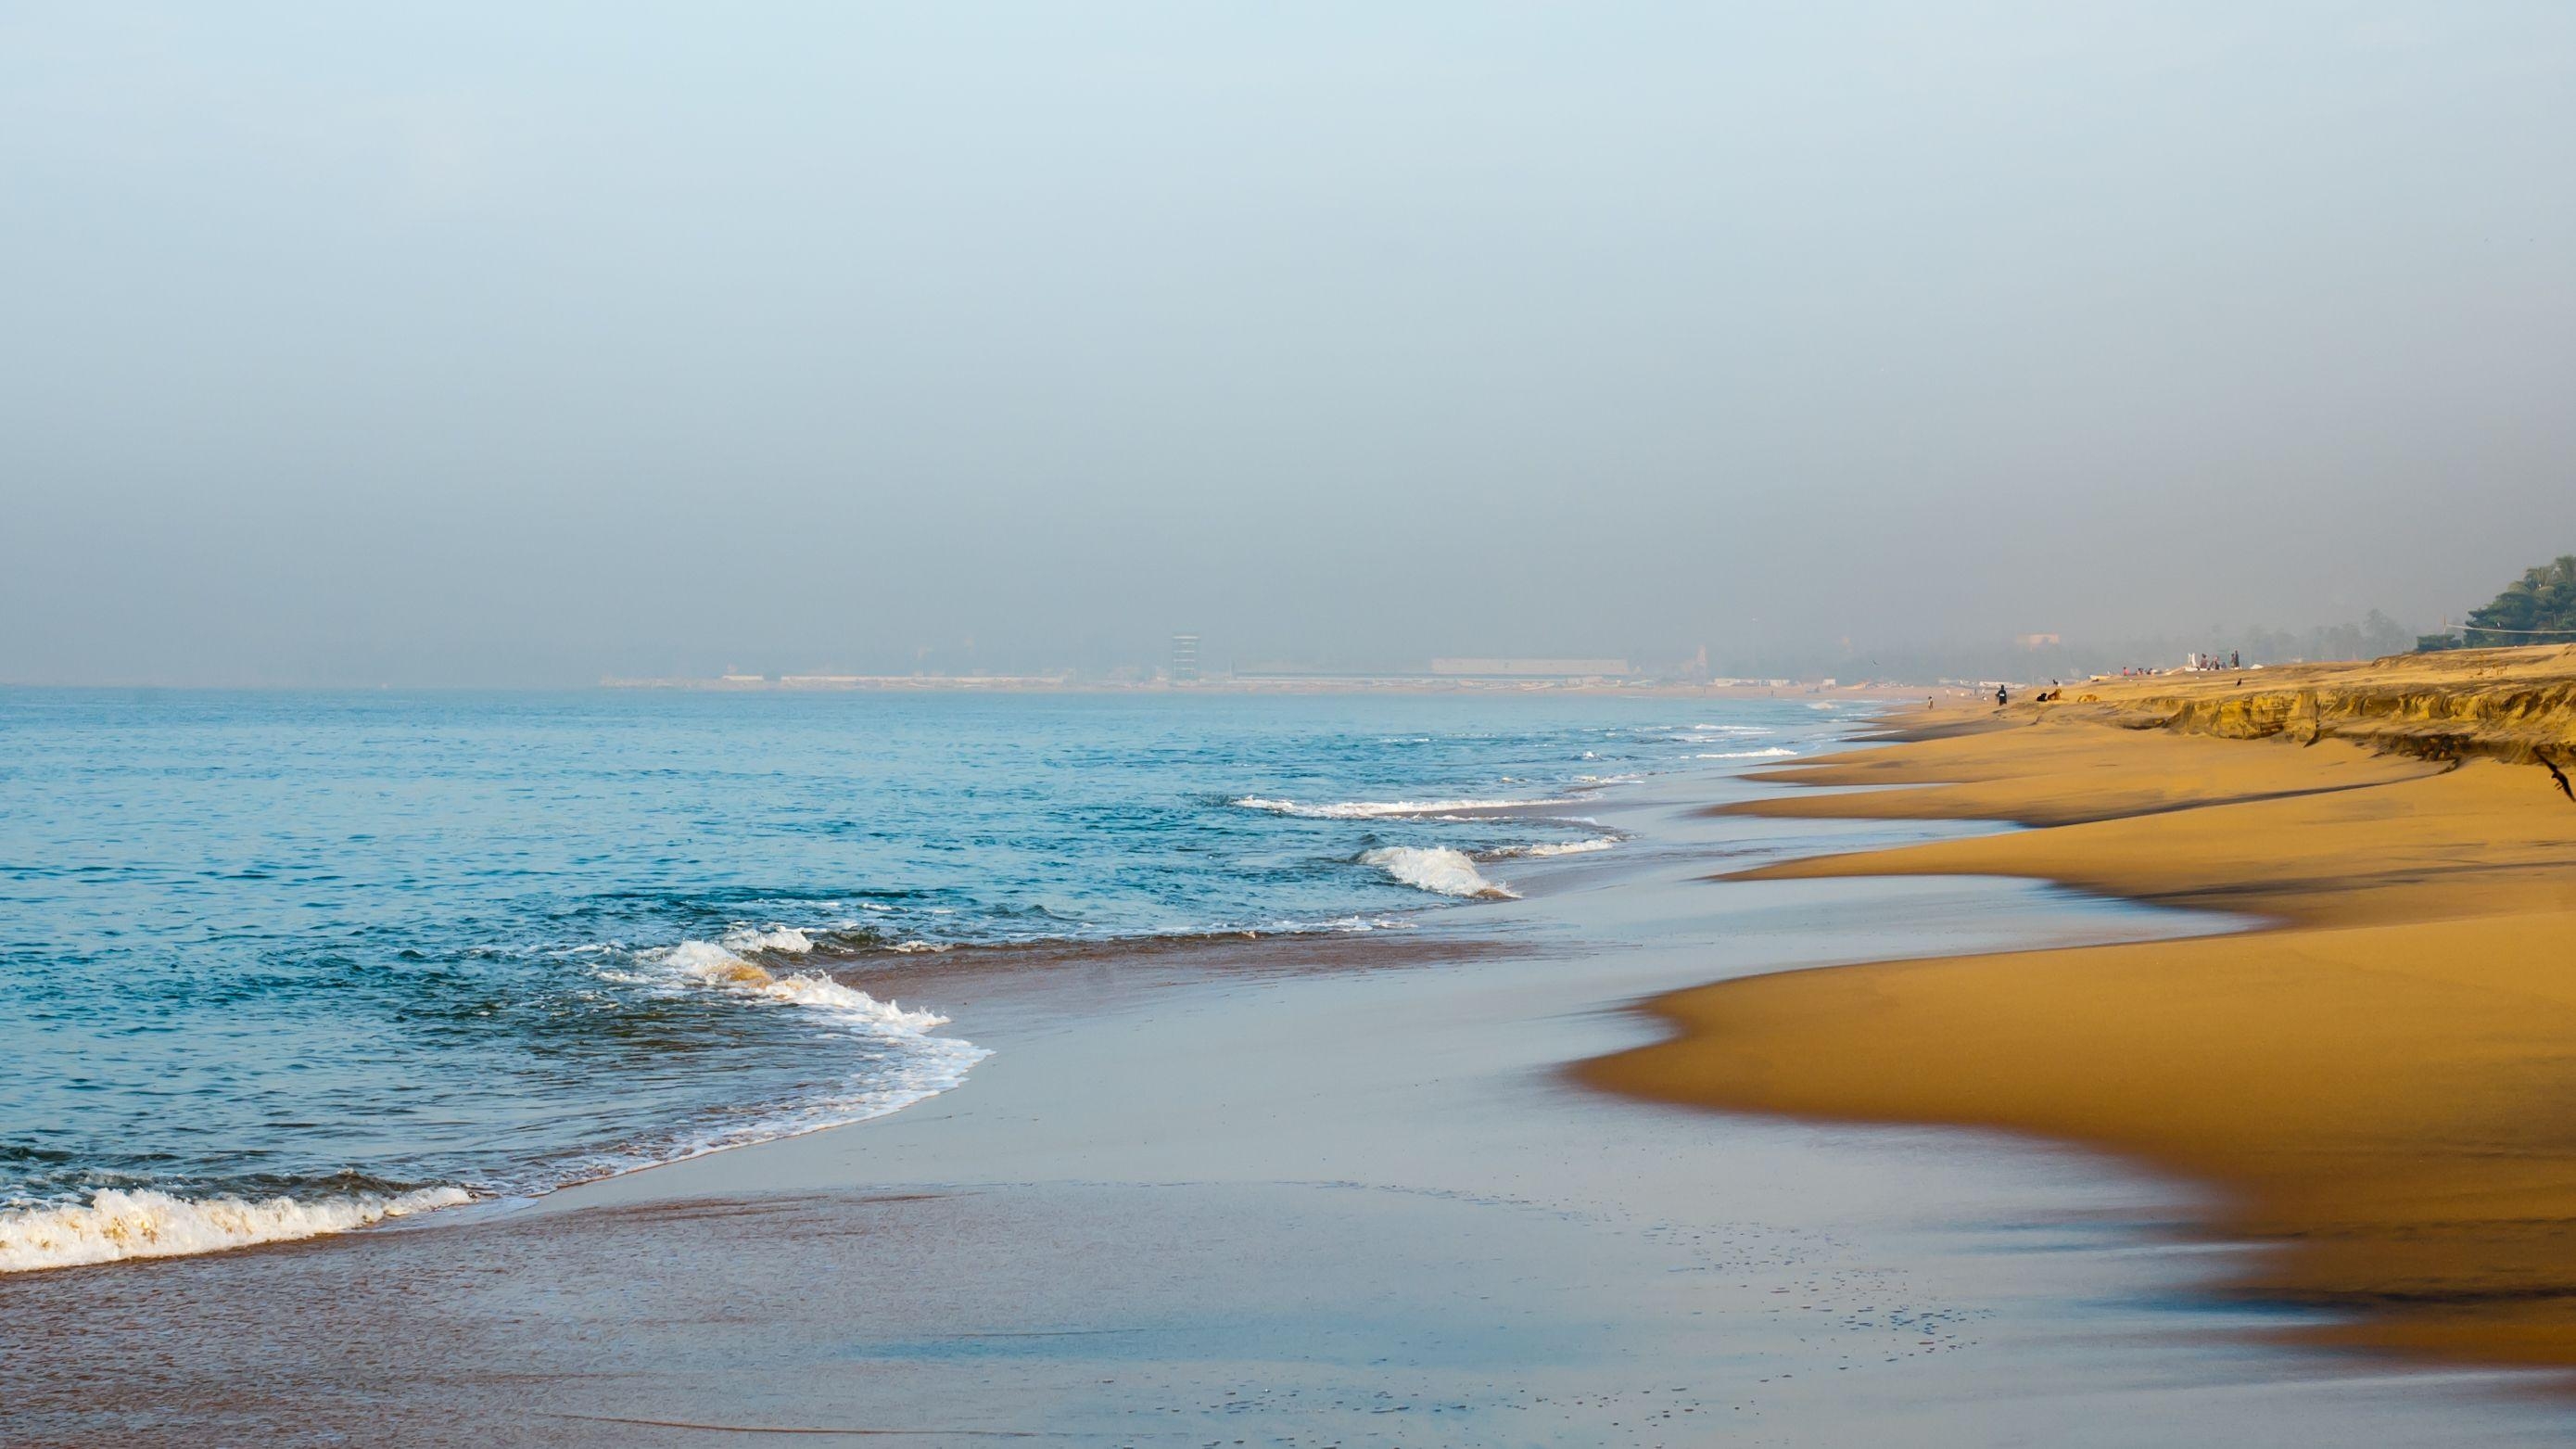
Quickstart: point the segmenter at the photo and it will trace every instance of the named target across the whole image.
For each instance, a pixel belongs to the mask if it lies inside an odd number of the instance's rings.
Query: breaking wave
[[[700,941],[688,941],[651,955],[682,980],[723,990],[734,995],[761,998],[816,1009],[884,1034],[919,1035],[950,1020],[930,1011],[906,1011],[894,1002],[880,1002],[865,992],[811,971],[780,976],[723,946]]]
[[[472,1195],[461,1187],[443,1186],[392,1194],[356,1193],[307,1202],[284,1197],[255,1200],[230,1195],[191,1200],[156,1190],[102,1190],[85,1204],[46,1205],[0,1210],[0,1272],[14,1272],[203,1253],[339,1233],[392,1218],[472,1201]]]
[[[1764,758],[1792,757],[1800,753],[1794,749],[1776,746],[1762,749],[1698,754],[1694,758],[1706,760]]]
[[[1442,847],[1391,846],[1372,849],[1357,857],[1360,863],[1377,867],[1402,884],[1430,892],[1459,898],[1517,899],[1516,893],[1481,876],[1473,859],[1460,850]]]
[[[777,1107],[689,1140],[631,1156],[615,1153],[590,1156],[574,1181],[885,1115],[953,1087],[989,1052],[963,1040],[927,1035],[948,1019],[931,1011],[908,1010],[815,972],[775,973],[741,954],[803,955],[815,948],[805,931],[775,927],[730,931],[717,943],[692,940],[634,957],[650,976],[603,969],[602,979],[640,984],[658,979],[669,990],[715,990],[753,1005],[770,1004],[807,1010],[826,1022],[896,1049],[892,1061],[873,1061],[841,1091]],[[395,1218],[472,1201],[476,1195],[460,1185],[406,1191],[342,1193],[313,1199],[227,1195],[191,1198],[151,1189],[104,1189],[82,1203],[46,1203],[0,1208],[0,1273],[206,1253],[345,1232]],[[540,1192],[565,1180],[532,1185]]]
[[[678,1143],[623,1157],[599,1157],[578,1180],[671,1162],[884,1116],[958,1086],[989,1051],[962,1039],[929,1034],[950,1019],[930,1010],[908,1010],[813,970],[779,974],[739,953],[748,949],[795,956],[817,949],[807,932],[774,926],[766,930],[737,929],[726,933],[721,944],[695,940],[637,954],[635,961],[651,974],[610,978],[659,985],[671,993],[712,990],[755,1007],[779,1006],[803,1009],[819,1021],[889,1049],[890,1055],[871,1059],[839,1089],[778,1104]]]

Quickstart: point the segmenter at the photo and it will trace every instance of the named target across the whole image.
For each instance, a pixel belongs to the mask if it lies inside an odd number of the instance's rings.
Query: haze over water
[[[1153,664],[1171,631],[1203,633],[1210,663],[1416,664],[1435,654],[1693,657],[1725,673],[1889,674],[1930,641],[2203,639],[2211,626],[2435,625],[2567,545],[2529,532],[2562,505],[2576,440],[2576,189],[2553,183],[2576,136],[2576,12],[2561,4],[2201,3],[2068,6],[772,6],[748,13],[617,7],[20,6],[0,19],[0,263],[25,284],[0,289],[0,679],[30,682],[552,684],[723,671],[1104,668]]]

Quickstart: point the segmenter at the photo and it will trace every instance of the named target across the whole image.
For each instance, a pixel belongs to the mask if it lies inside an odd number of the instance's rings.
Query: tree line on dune
[[[2462,641],[2471,648],[2576,641],[2576,553],[2530,569],[2488,604],[2471,612],[2461,631]]]

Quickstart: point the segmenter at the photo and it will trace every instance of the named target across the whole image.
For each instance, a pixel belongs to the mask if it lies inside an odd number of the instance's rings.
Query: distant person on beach
[[[2008,701],[2007,688],[1999,683],[1996,689],[1996,703],[1999,708],[2004,707]]]

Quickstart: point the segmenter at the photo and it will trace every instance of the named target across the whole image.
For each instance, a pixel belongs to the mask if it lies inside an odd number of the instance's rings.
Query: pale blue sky
[[[423,7],[406,19],[341,6],[0,6],[0,679],[513,683],[719,669],[1149,659],[1173,628],[1204,632],[1212,658],[1394,660],[1440,652],[1677,653],[1739,637],[1891,640],[2337,622],[2375,606],[2427,625],[2576,542],[2575,8],[2559,5],[947,5]]]

